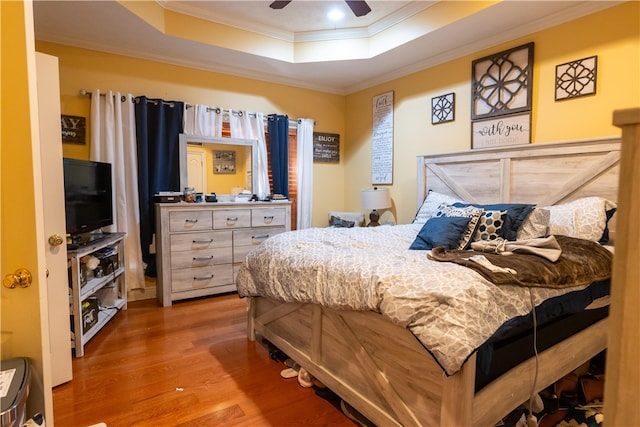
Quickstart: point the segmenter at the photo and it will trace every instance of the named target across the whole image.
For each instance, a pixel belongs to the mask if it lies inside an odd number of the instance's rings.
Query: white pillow
[[[550,212],[550,217],[548,233],[551,235],[564,235],[598,242],[602,238],[608,222],[607,213],[618,206],[614,203],[601,197],[593,197],[582,198],[563,204],[546,207]]]
[[[525,240],[543,237],[546,237],[548,233],[548,228],[550,220],[550,212],[548,209],[540,207],[535,207],[529,214],[518,230],[516,240]]]
[[[451,196],[429,190],[427,196],[423,202],[414,219],[413,224],[425,224],[429,218],[435,217],[441,204],[445,204],[450,205],[454,203],[462,203],[463,201]]]

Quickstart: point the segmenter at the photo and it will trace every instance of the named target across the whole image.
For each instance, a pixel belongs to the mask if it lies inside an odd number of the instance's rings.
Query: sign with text
[[[61,115],[61,121],[62,143],[85,144],[86,124],[86,118],[84,117],[65,115]]]
[[[488,120],[476,121],[472,123],[472,148],[487,148],[528,144],[531,142],[531,115],[529,113],[520,115],[505,116]]]
[[[323,133],[313,132],[313,161],[323,163],[339,163],[340,159],[340,135],[331,133]]]
[[[372,184],[392,184],[393,180],[393,156],[394,110],[394,93],[392,91],[373,97],[373,121],[372,144]]]

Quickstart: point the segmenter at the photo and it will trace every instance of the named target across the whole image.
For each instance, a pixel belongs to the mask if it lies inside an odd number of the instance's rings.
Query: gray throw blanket
[[[433,249],[428,256],[431,260],[446,262],[453,262],[475,270],[488,280],[497,285],[511,285],[515,284],[523,286],[560,288],[585,285],[594,282],[611,278],[612,253],[596,242],[559,235],[554,238],[559,246],[560,253],[555,262],[536,254],[535,246],[530,246],[521,253],[516,247],[507,255],[470,250],[446,250],[442,247]],[[484,256],[489,264],[476,262],[470,258],[478,259],[478,255]],[[493,252],[495,248],[485,245],[484,248]],[[553,247],[553,241],[547,242]],[[524,250],[521,244],[520,251]]]

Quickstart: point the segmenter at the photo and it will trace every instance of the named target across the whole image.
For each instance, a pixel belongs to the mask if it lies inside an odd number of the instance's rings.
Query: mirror
[[[257,141],[247,139],[207,137],[179,134],[180,188],[194,187],[196,192],[207,194],[213,193],[220,194],[237,194],[243,191],[253,193],[253,189],[257,188],[252,171],[257,170],[257,155]]]

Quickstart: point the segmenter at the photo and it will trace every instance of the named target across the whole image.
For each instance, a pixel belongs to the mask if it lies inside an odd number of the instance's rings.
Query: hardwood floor
[[[285,367],[282,363],[274,361],[264,343],[248,341],[246,337],[246,302],[233,293],[221,296],[180,302],[164,309],[153,300],[130,302],[128,310],[121,312],[85,346],[85,357],[73,359],[73,380],[54,389],[54,422],[57,427],[85,427],[102,421],[109,427],[155,426],[355,426],[353,422],[329,401],[317,395],[315,389],[300,387],[296,378],[282,379],[279,374]]]

